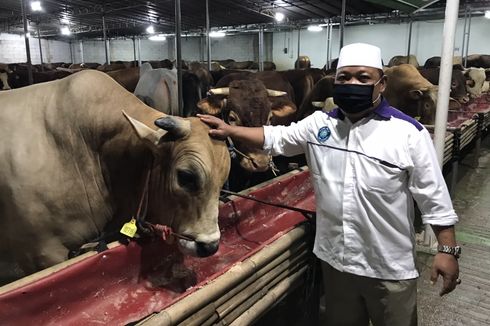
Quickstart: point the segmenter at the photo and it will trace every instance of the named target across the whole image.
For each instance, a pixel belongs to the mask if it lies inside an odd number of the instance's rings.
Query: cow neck
[[[155,234],[159,236],[164,240],[171,236],[173,236],[185,240],[190,241],[194,241],[194,239],[188,237],[180,234],[173,231],[172,226],[174,217],[172,215],[172,219],[168,225],[156,224],[151,223],[146,220],[147,215],[148,211],[149,201],[149,190],[151,178],[151,173],[153,169],[153,158],[151,158],[149,166],[146,175],[135,216],[137,228],[147,235]]]

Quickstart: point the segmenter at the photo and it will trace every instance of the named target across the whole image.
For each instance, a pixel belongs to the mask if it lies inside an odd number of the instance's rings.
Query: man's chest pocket
[[[362,187],[369,191],[373,191],[385,194],[394,194],[399,192],[406,184],[408,175],[406,171],[397,167],[373,160],[367,164],[359,164],[359,167],[357,175],[358,181]]]

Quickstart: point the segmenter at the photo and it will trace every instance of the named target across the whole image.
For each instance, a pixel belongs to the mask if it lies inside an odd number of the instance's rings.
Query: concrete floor
[[[433,256],[419,251],[418,259],[421,276],[418,282],[418,299],[419,325],[423,326],[442,325],[447,326],[490,325],[490,135],[487,135],[483,140],[477,169],[472,167],[474,160],[474,151],[468,154],[459,165],[458,180],[453,199],[454,206],[460,220],[456,228],[458,242],[462,247],[462,255],[460,259],[460,276],[462,283],[451,293],[441,298],[438,294],[441,286],[441,280],[434,286],[430,285],[430,268]]]

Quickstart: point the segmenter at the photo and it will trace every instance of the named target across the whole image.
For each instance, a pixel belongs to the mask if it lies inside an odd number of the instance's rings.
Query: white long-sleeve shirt
[[[299,122],[288,126],[264,126],[265,139],[264,148],[274,155],[284,155],[288,156],[305,153],[316,193],[317,224],[314,251],[317,257],[325,261],[338,270],[369,277],[390,280],[412,279],[418,276],[415,263],[415,234],[413,226],[414,212],[413,197],[421,210],[423,222],[434,225],[454,225],[458,219],[453,209],[450,197],[438,163],[432,141],[427,130],[415,120],[390,106],[384,99],[373,114],[353,124],[337,109],[329,113],[318,111]]]

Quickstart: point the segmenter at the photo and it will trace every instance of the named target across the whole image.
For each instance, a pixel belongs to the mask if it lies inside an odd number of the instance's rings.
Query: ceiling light
[[[32,37],[31,36],[30,32],[29,32],[24,35],[28,38]]]
[[[322,27],[318,25],[311,25],[307,27],[307,30],[311,32],[318,32],[322,31]]]
[[[39,1],[32,1],[31,3],[31,7],[32,11],[42,11],[43,9],[42,10],[41,2]]]
[[[276,21],[280,22],[284,20],[285,16],[284,14],[280,12],[276,12],[274,16]]]
[[[155,32],[154,27],[151,25],[147,27],[146,32],[150,34],[154,34]]]
[[[71,35],[71,32],[68,26],[62,26],[60,30],[62,35]]]
[[[490,10],[486,10],[485,13],[484,17],[488,19],[490,19]]]
[[[148,38],[149,40],[154,41],[164,41],[166,40],[166,36],[162,34],[157,34],[159,35],[153,35]]]
[[[69,24],[70,22],[68,18],[66,17],[64,17],[60,19],[60,23],[63,24]]]
[[[209,37],[220,38],[220,37],[224,37],[226,35],[225,32],[221,31],[213,31],[209,33]]]

